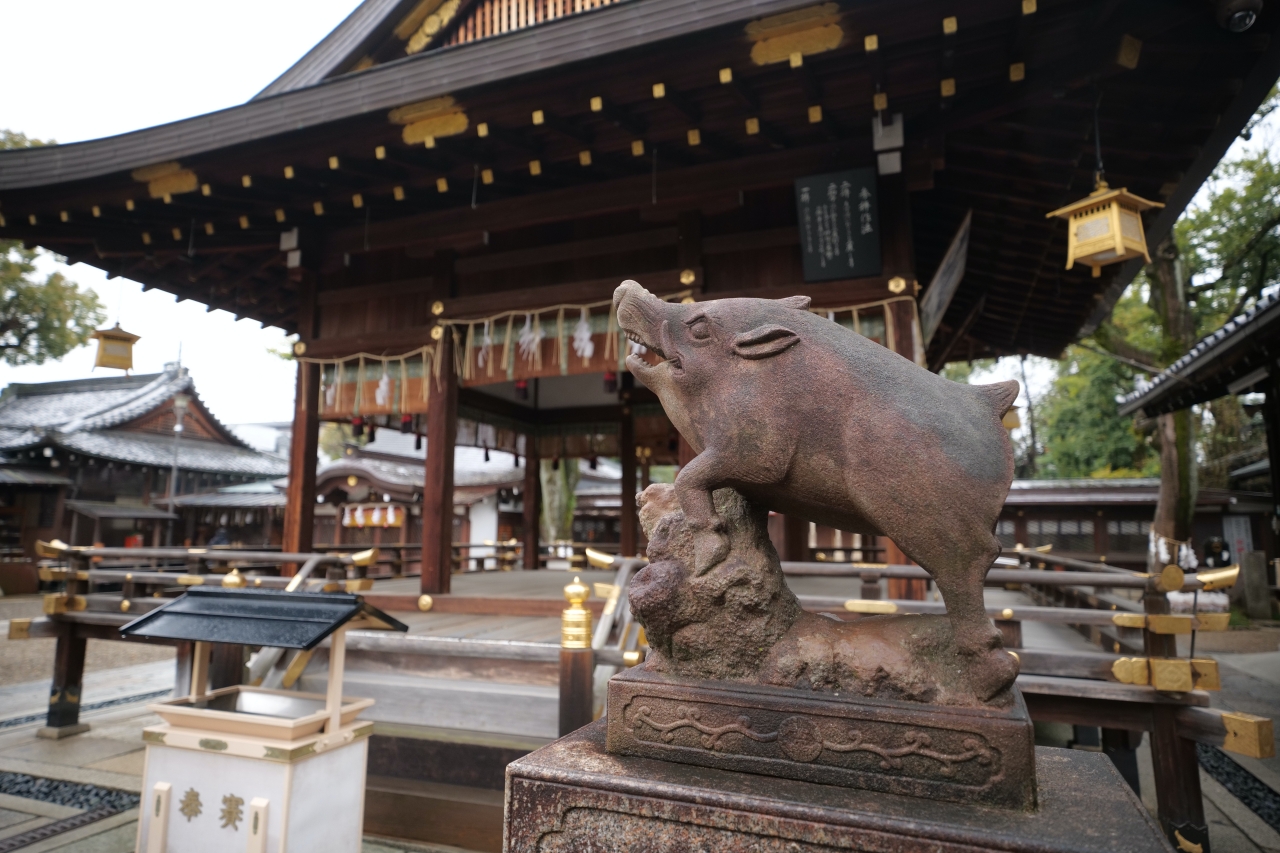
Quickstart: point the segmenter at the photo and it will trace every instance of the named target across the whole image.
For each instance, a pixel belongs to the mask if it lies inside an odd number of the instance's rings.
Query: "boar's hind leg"
[[[725,524],[716,511],[711,493],[725,478],[715,454],[708,450],[700,454],[680,470],[674,484],[687,524],[694,533],[695,559],[695,575],[701,575],[727,557],[729,549],[728,539],[725,533]]]

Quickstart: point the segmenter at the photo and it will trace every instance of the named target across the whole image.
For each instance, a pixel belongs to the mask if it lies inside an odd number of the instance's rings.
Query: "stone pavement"
[[[0,678],[0,773],[20,773],[47,779],[89,784],[136,793],[140,790],[143,753],[140,730],[159,721],[139,701],[86,711],[82,718],[93,726],[87,733],[58,742],[35,739],[47,693],[47,680],[4,684]],[[1197,648],[1219,659],[1224,690],[1213,697],[1214,706],[1271,716],[1280,714],[1280,628],[1219,634]],[[1213,852],[1219,853],[1280,853],[1280,835],[1212,778],[1201,773]],[[163,690],[173,685],[172,664],[165,660],[139,664],[117,656],[128,664],[87,674],[84,701],[89,706]],[[125,853],[134,849],[137,810],[130,810],[22,848],[27,853],[58,850],[70,853]],[[0,793],[0,840],[79,814],[80,809]],[[1024,644],[1029,647],[1082,651],[1097,650],[1078,634],[1065,626],[1030,623],[1024,626]],[[397,853],[403,851],[458,853],[457,849],[366,837],[363,853]],[[1280,791],[1280,760],[1257,761],[1230,756],[1274,790]],[[1138,752],[1144,803],[1154,810],[1153,781],[1149,749],[1145,742]],[[988,603],[1014,607],[1031,603],[1021,593],[989,589]],[[111,661],[116,649],[130,644],[101,642],[100,660]],[[18,645],[0,637],[0,660]],[[47,674],[52,668],[52,648],[40,665]],[[805,590],[809,594],[832,594],[823,589]],[[19,602],[4,602],[19,611]]]

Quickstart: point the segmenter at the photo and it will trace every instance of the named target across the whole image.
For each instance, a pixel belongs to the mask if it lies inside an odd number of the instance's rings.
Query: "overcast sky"
[[[247,101],[310,49],[358,5],[359,0],[218,0],[212,3],[159,0],[40,0],[36,2],[0,2],[5,37],[0,66],[4,86],[0,101],[0,128],[65,143],[109,136],[230,107]],[[47,261],[44,265],[97,292],[109,311],[108,326],[118,319],[125,329],[141,336],[133,355],[137,373],[156,372],[179,355],[191,370],[199,393],[219,418],[229,423],[291,420],[295,367],[267,351],[284,343],[283,333],[220,311],[208,312],[196,302],[175,303],[174,297],[159,291],[142,292],[139,284],[119,278],[108,282],[101,271],[83,264],[68,268]],[[0,364],[0,387],[13,382],[39,382],[89,377],[92,370],[94,347],[78,349],[59,362],[16,369]],[[97,375],[119,375],[119,371],[99,369]]]

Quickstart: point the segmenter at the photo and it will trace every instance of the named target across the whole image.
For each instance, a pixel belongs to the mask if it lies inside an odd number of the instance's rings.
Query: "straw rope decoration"
[[[590,335],[590,310],[608,306],[603,355],[606,363],[616,357],[618,371],[624,371],[628,347],[611,299],[583,304],[559,304],[531,311],[503,311],[488,317],[465,320],[439,319],[441,331],[452,336],[454,353],[452,369],[465,382],[476,378],[476,367],[484,367],[486,376],[493,378],[495,363],[509,381],[514,378],[517,356],[527,362],[536,372],[542,369],[542,342],[546,337],[540,316],[556,311],[556,362],[562,376],[568,372],[571,345],[587,366],[596,349]],[[442,333],[437,341],[394,356],[364,352],[336,358],[296,357],[297,362],[320,365],[323,409],[342,412],[345,403],[344,382],[348,364],[354,363],[357,369],[352,414],[360,414],[362,395],[368,365],[377,361],[385,377],[392,361],[400,364],[399,410],[408,408],[408,360],[422,359],[421,401],[425,405],[429,399],[433,377],[437,388],[443,389],[441,372],[444,338]],[[918,311],[914,297],[905,295],[872,302],[833,308],[809,309],[837,323],[837,315],[850,314],[853,329],[861,333],[863,319],[874,309],[884,309],[884,343],[893,350],[897,335],[888,306],[901,302],[910,302],[918,323]],[[505,320],[500,359],[494,358],[493,330]],[[565,322],[566,312],[576,311],[580,317],[571,335]],[[665,301],[682,301],[693,293],[685,290],[660,297]],[[332,382],[325,382],[325,369],[333,367]],[[517,331],[515,321],[523,314],[523,327]],[[471,354],[479,348],[475,360]]]

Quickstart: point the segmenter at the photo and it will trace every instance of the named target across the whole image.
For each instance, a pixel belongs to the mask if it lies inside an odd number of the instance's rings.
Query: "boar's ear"
[[[775,300],[786,307],[808,311],[811,304],[811,298],[807,296],[793,296]]]
[[[779,325],[767,324],[735,336],[732,348],[734,353],[741,357],[749,359],[760,359],[770,357],[780,353],[799,342],[799,336],[794,332]]]

